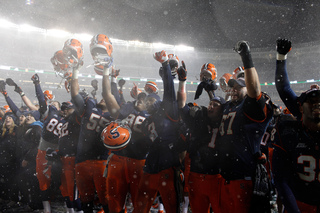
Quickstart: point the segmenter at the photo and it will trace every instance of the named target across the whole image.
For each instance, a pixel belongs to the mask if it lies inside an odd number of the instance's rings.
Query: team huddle
[[[96,206],[101,206],[99,212],[117,213],[122,212],[146,213],[151,212],[185,213],[228,212],[272,212],[271,199],[277,197],[277,212],[320,212],[320,156],[319,151],[320,139],[320,91],[318,85],[313,85],[299,96],[291,89],[286,67],[287,56],[291,49],[291,41],[278,38],[275,79],[277,91],[287,108],[283,112],[260,87],[258,72],[254,66],[249,45],[244,41],[239,41],[234,48],[244,63],[231,73],[224,73],[217,82],[217,72],[213,63],[204,63],[200,70],[200,80],[194,99],[199,98],[204,90],[208,95],[208,106],[200,106],[186,98],[187,65],[174,54],[169,54],[163,50],[154,54],[154,59],[160,63],[159,74],[163,82],[163,98],[158,95],[159,88],[154,81],[147,81],[143,91],[134,85],[130,92],[132,100],[126,102],[122,90],[125,80],[117,78],[122,75],[113,66],[113,46],[107,35],[97,34],[91,39],[90,48],[95,73],[102,76],[102,100],[96,100],[97,80],[90,82],[95,90],[90,94],[80,89],[79,80],[84,58],[82,43],[76,39],[67,39],[62,49],[55,52],[51,60],[55,72],[65,80],[65,87],[70,97],[60,104],[50,90],[42,91],[39,74],[35,74],[31,77],[39,104],[34,105],[20,87],[10,78],[0,82],[0,90],[8,104],[6,109],[0,111],[2,122],[0,146],[1,204],[5,213],[18,202],[28,205],[30,212],[40,210],[46,213],[52,213],[51,202],[56,193],[61,193],[68,213],[80,212],[89,213],[96,211]],[[6,91],[6,86],[13,86],[27,107],[18,108]],[[226,97],[217,96],[215,92],[219,85]],[[180,80],[175,92],[174,78]]]

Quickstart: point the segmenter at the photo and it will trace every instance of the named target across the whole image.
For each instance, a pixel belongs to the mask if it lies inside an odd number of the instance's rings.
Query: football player
[[[108,212],[107,191],[107,183],[106,178],[102,176],[107,163],[108,151],[104,146],[100,139],[100,134],[103,128],[113,119],[108,111],[105,101],[102,99],[97,103],[95,99],[88,97],[84,100],[79,93],[79,83],[78,79],[80,66],[74,67],[72,76],[71,87],[71,92],[72,100],[75,105],[77,111],[81,117],[81,122],[79,139],[77,148],[77,152],[75,161],[76,165],[76,183],[79,190],[80,198],[82,205],[83,212],[93,212],[93,204],[96,191],[98,195],[99,201],[102,205],[105,212]],[[99,41],[95,35],[92,39],[91,51],[96,51],[99,57],[106,63],[102,64],[109,69],[111,67],[113,60],[111,55],[110,57],[106,51],[106,47],[102,41],[101,45],[97,43]],[[109,56],[104,57],[98,54],[99,52]],[[106,37],[101,34],[99,37],[106,39]]]
[[[214,97],[213,91],[209,90],[207,91],[210,98],[208,107],[201,106],[191,106],[184,104],[186,103],[185,95],[181,95],[185,92],[185,83],[186,78],[181,76],[186,76],[185,69],[179,69],[178,70],[179,81],[178,100],[181,116],[184,121],[190,129],[191,138],[189,140],[189,146],[188,150],[190,161],[190,172],[189,177],[186,177],[189,191],[190,205],[193,212],[208,212],[211,204],[213,212],[221,212],[219,203],[220,199],[219,195],[221,182],[222,179],[219,170],[217,150],[215,148],[215,143],[217,139],[220,122],[222,117],[223,107],[226,102],[221,96]]]
[[[59,150],[58,155],[61,156],[62,169],[61,178],[61,185],[60,187],[61,193],[65,200],[67,208],[67,212],[81,212],[81,207],[77,189],[75,185],[75,159],[78,141],[80,133],[80,121],[81,119],[75,111],[75,107],[73,103],[69,101],[62,103],[61,108],[62,115],[65,122],[61,128],[61,131],[59,141]]]
[[[197,87],[197,89],[195,95],[195,100],[199,98],[202,93],[203,89],[204,89],[207,91],[213,91],[217,89],[216,80],[217,74],[215,66],[211,63],[206,63],[204,64],[203,64],[200,70],[200,83]],[[214,96],[214,91],[213,94]]]
[[[146,107],[151,116],[145,119],[143,123],[144,130],[152,143],[147,156],[143,174],[140,181],[138,193],[134,202],[134,212],[149,212],[151,206],[159,191],[164,205],[167,212],[177,212],[179,205],[175,188],[175,171],[174,167],[180,166],[179,154],[181,150],[177,149],[177,144],[179,140],[179,134],[177,130],[179,129],[178,122],[179,118],[175,92],[174,87],[172,72],[177,70],[178,65],[176,60],[170,63],[169,57],[165,51],[161,51],[154,54],[155,59],[162,64],[160,71],[160,75],[163,81],[164,89],[163,101],[160,100],[160,97],[155,94],[150,94],[146,100]]]
[[[319,172],[319,167],[320,159],[319,155],[320,109],[320,90],[316,88],[308,90],[301,94],[298,98],[302,115],[302,120],[285,120],[279,123],[277,127],[279,135],[280,135],[279,140],[274,149],[272,165],[277,192],[282,201],[287,212],[302,212],[315,213],[319,211],[320,195]]]
[[[219,163],[221,170],[221,174],[223,178],[221,193],[221,209],[227,212],[249,212],[250,208],[258,203],[251,203],[254,187],[253,183],[254,175],[258,167],[258,157],[256,153],[260,153],[260,143],[268,124],[272,117],[273,112],[270,100],[261,90],[258,75],[252,61],[250,50],[248,43],[244,41],[239,41],[234,48],[240,55],[244,66],[245,78],[230,79],[228,85],[232,88],[231,95],[231,101],[226,104],[219,130],[221,137],[219,137],[216,145],[219,155]]]
[[[146,140],[145,135],[141,128],[142,123],[149,115],[146,110],[146,102],[145,104],[146,94],[142,92],[138,94],[135,101],[127,103],[121,106],[120,105],[112,94],[111,85],[109,78],[109,74],[106,69],[103,76],[104,85],[105,85],[103,96],[107,103],[108,109],[112,117],[123,121],[129,126],[132,132],[131,140],[127,147],[119,151],[113,151],[113,154],[108,163],[107,185],[108,187],[108,200],[110,212],[115,213],[121,212],[125,203],[127,194],[130,193],[133,202],[135,202],[136,194],[139,190],[138,187],[145,163],[146,156],[150,145],[148,140]],[[111,77],[111,81],[115,81],[113,77]],[[135,90],[137,92],[137,86]]]
[[[37,155],[37,177],[39,181],[40,188],[42,196],[44,211],[46,213],[50,213],[51,209],[50,202],[52,185],[51,182],[51,170],[52,166],[48,164],[48,160],[46,159],[46,155],[47,149],[58,150],[59,133],[64,122],[60,113],[60,103],[57,101],[52,101],[49,106],[47,102],[44,94],[41,89],[39,76],[36,74],[34,74],[31,79],[35,85],[36,95],[38,99],[39,103],[39,111],[41,115],[43,122],[42,136],[41,137]]]

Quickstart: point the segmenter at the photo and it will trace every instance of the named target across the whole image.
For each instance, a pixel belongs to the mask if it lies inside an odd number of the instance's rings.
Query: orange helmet
[[[233,79],[237,79],[241,77],[244,78],[244,67],[239,66],[239,67],[236,68],[233,72]]]
[[[156,83],[152,81],[147,81],[144,88],[145,90],[148,94],[152,93],[156,93],[157,94],[159,89],[158,88]]]
[[[212,80],[214,80],[216,78],[217,74],[215,66],[211,63],[206,63],[204,64],[203,64],[200,70],[200,78],[201,82],[203,79],[203,75],[208,74],[210,75]]]
[[[101,134],[101,139],[105,147],[111,150],[116,151],[123,149],[129,144],[131,137],[131,130],[128,125],[121,123],[123,122],[117,121],[112,121],[104,128]]]
[[[5,113],[12,112],[12,111],[9,106],[10,105],[5,105],[3,108],[5,109]]]
[[[81,42],[76,39],[69,39],[64,43],[63,52],[64,56],[70,66],[76,66],[80,63],[83,63],[83,47],[81,43]]]
[[[91,39],[90,48],[90,52],[95,62],[101,62],[101,60],[107,56],[110,57],[112,56],[113,48],[112,44],[110,40],[106,35],[102,34],[98,34],[92,37],[94,38]]]
[[[139,89],[136,85],[135,83],[130,92],[130,94],[132,98],[137,99],[138,95],[142,92],[141,89]]]
[[[228,87],[228,82],[231,78],[232,80],[232,74],[228,73],[224,73],[222,77],[220,77],[219,81],[221,89],[222,89],[222,91],[226,92],[226,91]]]
[[[95,65],[94,68],[94,72],[95,70],[96,74],[101,75],[103,75],[103,71],[104,67],[103,65]]]
[[[63,78],[67,78],[70,74],[72,72],[70,68],[71,68],[68,63],[68,61],[64,58],[63,51],[61,50],[59,50],[55,52],[53,57],[50,60],[53,66],[54,70],[56,73],[58,75]]]
[[[45,90],[43,93],[45,97],[46,100],[53,100],[54,99],[54,95],[53,95],[51,90]]]

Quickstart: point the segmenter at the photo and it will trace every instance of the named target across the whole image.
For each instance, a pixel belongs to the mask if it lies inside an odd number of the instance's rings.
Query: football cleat
[[[241,77],[242,78],[244,78],[244,67],[239,66],[239,67],[236,68],[233,72],[233,79],[237,79]]]
[[[232,74],[228,73],[224,73],[226,74],[223,74],[222,78],[221,76],[219,80],[220,86],[223,92],[226,92],[228,88],[228,82],[231,78],[232,80]]]
[[[217,72],[215,66],[211,63],[206,63],[204,64],[203,64],[200,70],[200,81],[203,81],[205,79],[210,79],[215,80],[216,76],[217,76]]]
[[[76,67],[80,65],[83,65],[83,46],[80,41],[79,41],[76,39],[68,39],[64,44],[63,51],[62,49],[64,57],[67,62],[68,66],[72,67]]]
[[[159,90],[156,83],[152,81],[147,81],[145,85],[144,89],[148,94],[153,93],[157,94]]]
[[[179,66],[179,59],[177,55],[173,54],[169,54],[168,57],[169,62],[171,70],[171,71],[172,76],[175,76],[177,74],[177,70]]]
[[[113,59],[112,55],[113,49],[113,48],[112,44],[110,40],[106,35],[102,34],[97,34],[91,39],[90,48],[90,52],[94,61],[94,65],[101,65],[109,67],[112,65]]]
[[[54,95],[53,95],[51,90],[45,90],[43,93],[45,97],[46,100],[54,100]]]
[[[116,151],[123,149],[129,144],[131,137],[131,130],[129,126],[120,121],[112,121],[104,128],[101,134],[101,139],[105,147],[111,150]]]

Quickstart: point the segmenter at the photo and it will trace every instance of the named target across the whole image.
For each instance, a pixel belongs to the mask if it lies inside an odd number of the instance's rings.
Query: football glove
[[[112,67],[112,69],[111,76],[116,78],[117,77],[118,77],[120,73],[120,69],[117,70]]]
[[[286,55],[292,48],[291,43],[292,42],[286,39],[278,39],[276,43],[277,43],[277,44],[276,48],[278,53],[284,55]]]
[[[5,86],[6,85],[5,81],[1,80],[0,83],[0,91],[3,95],[7,95],[6,89]]]
[[[96,92],[98,89],[98,81],[95,79],[91,81],[91,85],[94,89]]]
[[[250,49],[249,45],[247,41],[239,41],[234,48],[234,52],[235,51],[241,55],[245,55],[250,53]]]
[[[40,80],[38,74],[34,74],[31,78],[31,80],[32,80],[34,84],[39,84],[40,82]]]
[[[186,81],[187,77],[187,71],[184,61],[180,62],[182,63],[182,67],[181,65],[177,70],[178,77],[179,81]]]
[[[167,62],[168,60],[168,56],[166,52],[167,51],[161,50],[163,51],[154,53],[153,58],[154,56],[154,59],[161,63],[161,64]]]
[[[6,84],[10,86],[17,86],[17,85],[11,78],[7,78],[6,80]]]
[[[119,87],[121,87],[122,88],[126,82],[124,79],[120,79],[118,82]]]

